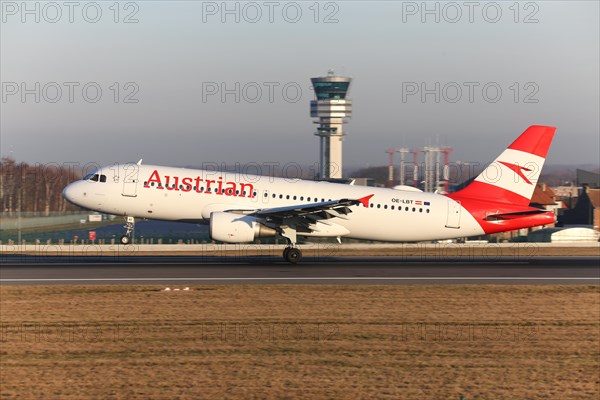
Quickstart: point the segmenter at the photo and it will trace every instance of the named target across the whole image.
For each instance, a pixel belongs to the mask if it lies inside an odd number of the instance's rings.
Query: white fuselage
[[[304,236],[338,236],[361,239],[387,241],[424,241],[480,235],[485,233],[472,215],[457,202],[445,196],[417,191],[369,187],[232,173],[146,165],[128,164],[119,166],[105,167],[95,172],[102,178],[97,181],[81,180],[73,183],[65,188],[64,195],[70,201],[80,206],[103,213],[149,219],[208,223],[213,212],[232,210],[257,210],[316,203],[340,199],[356,199],[371,195],[368,208],[358,204],[349,208],[353,211],[343,218],[333,218],[319,230],[308,234],[297,233]]]

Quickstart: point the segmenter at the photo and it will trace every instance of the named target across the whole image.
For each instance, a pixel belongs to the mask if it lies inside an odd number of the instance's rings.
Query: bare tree
[[[26,163],[16,163],[12,158],[1,158],[0,163],[0,212],[6,212],[10,215],[14,214],[16,210],[38,212],[42,210],[48,216],[51,212],[60,211],[79,210],[80,208],[65,201],[62,196],[62,190],[66,185],[79,177],[72,167],[55,163],[46,165],[38,164],[32,166]]]

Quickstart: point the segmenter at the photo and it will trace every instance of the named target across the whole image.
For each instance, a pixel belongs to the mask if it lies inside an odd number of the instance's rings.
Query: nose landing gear
[[[130,244],[132,239],[131,240],[131,236],[135,226],[135,221],[134,217],[126,217],[126,224],[123,226],[127,229],[125,235],[121,236],[120,239],[120,243],[124,245]]]

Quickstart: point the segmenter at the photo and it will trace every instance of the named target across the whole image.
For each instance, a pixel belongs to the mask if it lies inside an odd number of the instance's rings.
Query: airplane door
[[[457,229],[460,228],[460,220],[461,206],[459,202],[452,200],[448,200],[447,221],[445,226],[448,228],[453,228]]]
[[[137,196],[137,187],[139,170],[139,166],[136,164],[127,164],[124,168],[125,172],[124,174],[122,196],[135,197]]]

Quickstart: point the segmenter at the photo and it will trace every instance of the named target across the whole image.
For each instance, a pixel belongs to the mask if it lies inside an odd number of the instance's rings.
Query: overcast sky
[[[416,147],[438,143],[454,147],[453,160],[490,161],[531,124],[555,125],[559,128],[547,162],[555,164],[599,163],[599,6],[597,1],[480,2],[428,2],[424,8],[422,2],[367,1],[307,2],[229,2],[224,10],[222,2],[178,1],[102,2],[76,2],[71,7],[61,3],[27,2],[2,1],[1,51],[0,58],[2,93],[0,154],[33,163],[93,161],[102,164],[143,159],[146,164],[199,165],[205,162],[295,162],[305,165],[318,161],[318,140],[309,113],[310,77],[326,75],[328,68],[352,78],[353,116],[346,127],[344,166],[385,165],[388,147]]]

